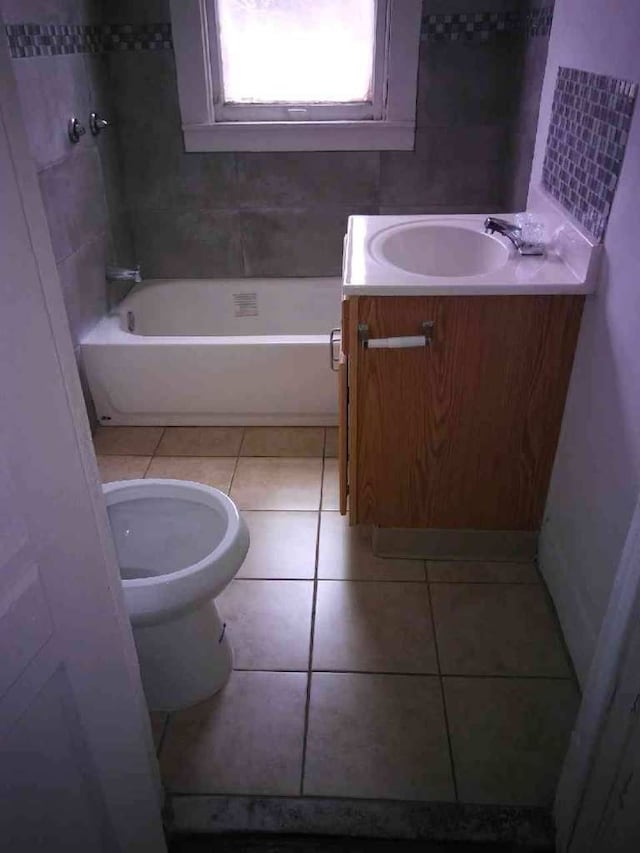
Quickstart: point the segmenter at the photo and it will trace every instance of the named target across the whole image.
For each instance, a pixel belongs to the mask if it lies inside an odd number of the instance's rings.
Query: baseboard
[[[568,649],[581,687],[585,685],[597,641],[599,627],[593,624],[587,603],[576,582],[575,576],[560,543],[552,535],[548,525],[544,525],[539,538],[538,565],[553,601]]]
[[[508,531],[445,529],[384,528],[374,527],[372,541],[374,553],[379,556],[388,557],[420,558],[438,560],[467,560],[490,561],[528,562],[536,559],[538,534],[534,531]]]

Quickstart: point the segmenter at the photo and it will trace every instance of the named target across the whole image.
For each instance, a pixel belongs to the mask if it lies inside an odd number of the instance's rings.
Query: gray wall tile
[[[94,21],[101,13],[101,0],[0,0],[0,7],[2,11],[5,23],[17,23],[30,22],[42,24],[55,23],[88,23]]]
[[[226,211],[180,210],[166,211],[136,210],[132,212],[136,253],[146,277],[172,278],[191,277],[198,278],[235,277],[243,275],[241,256],[238,214]]]
[[[384,206],[401,205],[450,206],[455,209],[462,205],[486,205],[489,210],[502,202],[509,180],[511,167],[509,161],[510,127],[501,125],[437,127],[417,130],[415,152],[383,152],[381,159],[380,204]]]
[[[40,172],[39,181],[51,233],[54,252],[57,261],[76,251],[98,234],[106,231],[108,226],[108,215],[99,154],[95,148],[88,148]]]
[[[420,127],[435,125],[472,125],[511,121],[517,111],[521,84],[521,66],[525,40],[514,36],[498,36],[487,43],[459,42],[430,42],[421,44],[418,81],[417,122]]]
[[[279,206],[300,207],[352,204],[359,205],[377,204],[380,163],[379,152],[301,152],[243,153],[236,154],[238,169],[238,198],[241,206],[259,208]]]
[[[170,20],[169,0],[121,0],[103,0],[103,20],[108,23],[125,23],[129,24],[165,22]]]
[[[85,125],[90,111],[90,93],[83,55],[75,54],[13,60],[13,67],[16,78],[23,116],[33,158],[37,169],[42,169],[77,152],[80,148],[69,141],[67,133],[67,119],[75,114]],[[81,148],[93,147],[93,138],[88,133],[83,137]]]
[[[80,343],[81,339],[98,321],[106,312],[106,295],[104,274],[107,254],[108,234],[103,232],[84,244],[76,251],[57,265],[72,338],[75,347]]]
[[[341,274],[343,237],[346,231],[347,219],[350,214],[378,212],[370,208],[349,207],[342,209],[299,209],[242,212],[240,216],[245,276],[283,277],[290,276],[325,276]]]

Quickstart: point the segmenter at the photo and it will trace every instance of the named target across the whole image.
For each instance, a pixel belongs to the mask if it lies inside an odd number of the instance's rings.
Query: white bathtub
[[[329,425],[337,423],[337,384],[329,360],[329,331],[340,324],[340,280],[336,278],[311,279],[185,280],[150,281],[134,288],[113,314],[102,319],[81,343],[82,358],[100,423],[112,425]]]

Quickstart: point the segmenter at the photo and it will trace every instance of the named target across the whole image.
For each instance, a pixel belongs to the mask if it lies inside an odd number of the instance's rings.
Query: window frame
[[[229,120],[228,104],[222,109],[215,104],[219,99],[214,69],[216,37],[212,30],[215,14],[211,0],[171,0],[170,4],[182,126],[186,151],[283,151],[306,150],[409,150],[414,146],[418,56],[422,0],[384,0],[383,43],[384,50],[380,52],[381,14],[377,17],[374,74],[383,73],[385,77],[377,87],[380,103],[367,104],[369,117],[364,109],[362,118],[346,117],[341,105],[331,105],[324,113],[329,115],[333,106],[334,116],[320,120],[316,112],[303,118],[287,117],[272,119],[268,112],[273,110],[271,105],[240,106],[243,116]]]
[[[289,106],[285,103],[245,104],[224,102],[222,97],[223,77],[222,61],[218,35],[219,25],[216,0],[209,0],[206,4],[209,37],[208,44],[211,63],[213,110],[217,121],[225,122],[252,121],[263,123],[269,121],[347,121],[380,120],[384,113],[385,82],[387,73],[387,51],[379,47],[385,47],[389,13],[389,0],[376,0],[372,78],[372,98],[368,101],[315,104],[310,102],[293,103]]]

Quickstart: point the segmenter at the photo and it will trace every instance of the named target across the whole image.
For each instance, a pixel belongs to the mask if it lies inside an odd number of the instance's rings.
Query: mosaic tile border
[[[513,34],[528,37],[549,35],[553,18],[553,5],[533,9],[492,12],[437,14],[423,15],[421,27],[421,41],[431,42],[436,41],[487,41],[491,38],[501,34]]]
[[[20,23],[6,25],[5,29],[11,57],[15,59],[36,57],[88,53],[96,54],[105,52],[172,49],[173,45],[170,23],[142,24],[138,25],[118,24],[93,25]]]
[[[542,186],[556,199],[598,240],[603,240],[622,165],[638,89],[637,83],[561,66],[558,71],[542,173]]]

